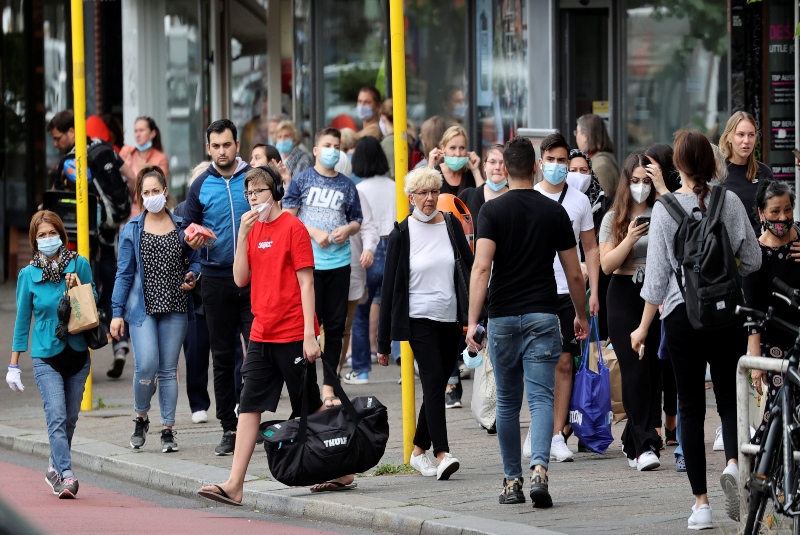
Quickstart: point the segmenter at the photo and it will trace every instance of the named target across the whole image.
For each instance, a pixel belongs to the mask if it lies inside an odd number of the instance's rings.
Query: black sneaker
[[[236,436],[232,431],[225,431],[219,444],[215,449],[215,455],[220,456],[229,455],[233,453],[235,448]]]
[[[505,478],[503,481],[503,491],[499,497],[499,504],[518,504],[525,503],[525,497],[522,490],[524,481],[524,479],[520,477],[515,479],[509,483]]]
[[[549,493],[548,486],[548,479],[546,474],[542,474],[540,470],[537,469],[533,471],[533,476],[531,485],[530,496],[533,503],[533,507],[542,508],[548,508],[552,506],[552,499]]]
[[[124,348],[120,348],[114,352],[114,360],[111,366],[107,372],[107,377],[114,379],[118,379],[122,375],[126,361],[128,350]]]
[[[161,436],[162,453],[177,452],[179,448],[175,439],[175,432],[170,429],[162,429]]]
[[[496,435],[497,433],[496,423],[495,422],[492,426],[486,429],[488,435]]]
[[[459,384],[452,388],[448,389],[445,396],[446,400],[445,409],[462,408],[462,404],[461,399],[462,395],[462,391]]]
[[[138,417],[133,420],[135,423],[135,430],[131,436],[130,443],[131,447],[135,449],[139,449],[144,446],[149,428],[149,419]]]

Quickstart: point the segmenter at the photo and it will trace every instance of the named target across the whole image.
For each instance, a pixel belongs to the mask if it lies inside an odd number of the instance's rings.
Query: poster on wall
[[[795,83],[795,74],[791,72],[778,73],[777,71],[770,74],[770,104],[783,104],[794,105]]]
[[[764,27],[768,38],[766,52],[767,68],[763,78],[768,99],[765,101],[766,115],[762,129],[769,142],[765,138],[763,161],[769,164],[775,177],[781,179],[793,179],[795,159],[791,151],[796,147],[795,102],[794,41],[794,12],[796,5],[795,0],[773,0],[764,4],[768,13],[768,26]]]
[[[791,151],[795,146],[795,122],[793,118],[775,118],[770,120],[771,140],[771,145],[770,147],[772,151]]]
[[[476,30],[477,54],[477,102],[478,106],[492,106],[493,102],[492,80],[493,48],[493,41],[492,8],[491,0],[477,0]]]

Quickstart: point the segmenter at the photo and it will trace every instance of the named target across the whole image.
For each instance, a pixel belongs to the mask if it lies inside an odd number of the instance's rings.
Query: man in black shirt
[[[497,385],[497,429],[505,476],[501,504],[524,503],[519,421],[524,379],[531,416],[532,481],[530,494],[534,507],[549,507],[553,504],[548,489],[547,473],[552,432],[555,371],[561,352],[561,331],[582,340],[587,338],[589,329],[585,313],[585,287],[571,224],[565,208],[532,189],[536,156],[532,144],[526,138],[516,137],[507,143],[504,156],[510,192],[483,206],[480,212],[475,257],[471,278],[469,320],[467,343],[471,350],[482,346],[474,341],[474,334],[486,296],[490,273],[492,279],[489,291],[488,326],[489,350]],[[559,325],[557,314],[557,289],[552,259],[557,253],[567,280],[571,298],[577,313],[573,326]]]

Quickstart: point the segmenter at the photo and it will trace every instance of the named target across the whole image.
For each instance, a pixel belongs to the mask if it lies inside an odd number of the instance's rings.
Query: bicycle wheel
[[[782,419],[779,412],[769,420],[764,434],[766,438],[763,443],[761,451],[756,455],[753,465],[755,469],[749,483],[749,489],[748,514],[743,533],[749,535],[786,533],[791,525],[791,519],[779,514],[775,508],[774,496],[779,502],[783,502],[782,481],[783,468],[781,463],[782,447]]]

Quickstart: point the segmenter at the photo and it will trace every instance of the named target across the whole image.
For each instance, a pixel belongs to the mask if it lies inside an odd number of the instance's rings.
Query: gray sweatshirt
[[[648,303],[659,305],[664,301],[663,318],[684,301],[676,280],[675,271],[678,267],[673,250],[673,240],[679,226],[661,203],[657,202],[653,208],[650,228],[645,279],[640,295]],[[720,219],[726,228],[734,254],[740,260],[739,273],[743,276],[758,270],[761,264],[761,251],[756,237],[744,207],[738,197],[732,191],[726,191]],[[687,213],[691,214],[698,204],[696,195],[675,193],[675,197]],[[710,200],[710,192],[705,199],[706,207]]]

